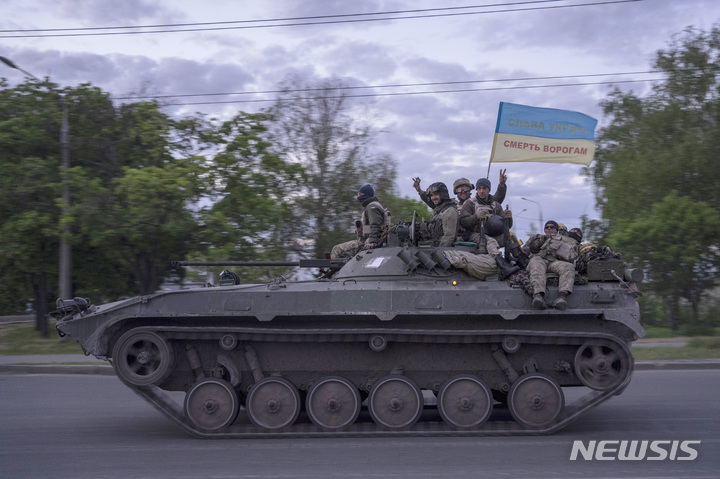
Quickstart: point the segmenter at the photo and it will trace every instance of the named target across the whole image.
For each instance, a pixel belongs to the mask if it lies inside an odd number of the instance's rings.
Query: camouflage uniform
[[[533,235],[522,248],[525,253],[531,255],[527,268],[534,294],[546,294],[546,272],[558,274],[559,278],[558,291],[568,293],[572,293],[575,276],[575,269],[574,262],[578,256],[578,243],[573,239],[558,233],[554,235],[549,235],[538,252],[532,253],[531,248],[532,242],[546,236],[542,234]]]
[[[427,224],[426,231],[421,231],[421,236],[422,240],[429,240],[433,246],[440,247],[451,247],[456,240],[458,223],[458,215],[454,199],[445,200],[434,208],[432,217]]]
[[[507,185],[498,185],[498,188],[494,195],[489,195],[489,200],[501,203],[505,200],[505,196],[507,193]],[[458,241],[473,241],[469,238],[472,231],[467,231],[460,221],[458,221],[458,226],[457,237]],[[430,198],[427,191],[421,191],[419,194],[422,201],[431,208],[435,209],[435,205]],[[464,205],[472,200],[468,199],[461,203],[459,200],[453,200],[457,209],[458,215],[459,215]],[[458,178],[453,185],[453,192],[458,188],[458,182],[466,183],[471,187],[470,182],[465,178]]]
[[[385,222],[385,215],[383,207],[374,196],[362,202],[364,209],[360,220],[362,231],[359,239],[346,242],[334,246],[331,251],[331,259],[340,258],[351,257],[364,248],[366,244],[373,244],[380,247],[382,236],[382,229]]]
[[[475,254],[468,252],[454,249],[443,251],[443,254],[454,267],[465,270],[471,276],[484,281],[487,277],[496,275],[500,272],[494,256],[499,253],[499,248],[498,243],[493,239],[487,236],[487,244],[488,254]]]
[[[477,218],[476,214],[478,210],[483,209],[487,210],[489,215],[492,214],[503,217],[503,210],[501,204],[497,201],[493,195],[489,195],[487,200],[483,200],[476,196],[468,200],[464,203],[460,212],[460,225],[465,231],[465,240],[471,240],[470,236],[474,233],[479,233],[481,220]],[[505,197],[506,185],[498,185],[498,193],[502,192],[501,199]],[[492,236],[500,245],[504,240],[502,234],[496,234]],[[486,226],[485,232],[489,233]],[[510,226],[512,226],[512,220],[510,220]]]

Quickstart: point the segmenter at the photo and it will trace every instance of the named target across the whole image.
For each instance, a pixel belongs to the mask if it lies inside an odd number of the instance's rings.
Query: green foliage
[[[643,268],[647,273],[647,279],[653,291],[665,298],[669,304],[671,327],[676,330],[680,321],[678,299],[683,297],[697,309],[707,290],[713,286],[720,263],[720,251],[717,247],[717,234],[720,229],[720,212],[703,202],[696,202],[673,191],[660,202],[655,203],[647,214],[630,222],[625,222],[607,238],[610,246],[623,252],[625,259]],[[696,313],[695,322],[699,320]]]
[[[598,220],[591,219],[585,214],[581,216],[581,228],[583,232],[583,241],[589,241],[597,245],[602,245],[607,244],[606,238],[608,233],[606,224]]]
[[[74,341],[60,342],[52,326],[52,333],[47,337],[42,337],[38,334],[30,323],[10,323],[0,325],[0,354],[6,355],[39,354],[82,354],[82,349],[78,343]]]
[[[0,245],[0,308],[6,312],[18,311],[33,296],[38,317],[45,321],[44,313],[54,304],[57,287],[58,249],[61,233],[65,225],[71,229],[64,239],[71,244],[73,252],[73,294],[94,298],[96,302],[115,299],[124,295],[153,292],[169,268],[169,261],[185,254],[198,226],[189,205],[198,200],[202,191],[203,159],[191,153],[199,146],[198,135],[204,125],[198,118],[176,123],[160,112],[157,103],[149,102],[115,107],[108,94],[88,84],[61,90],[51,82],[31,82],[10,89],[5,87],[0,92],[0,164],[0,234],[3,240]],[[70,169],[61,165],[60,129],[63,110],[68,113]],[[65,184],[71,191],[70,204],[60,199]]]
[[[707,324],[700,324],[696,325],[690,324],[685,324],[680,326],[678,331],[680,335],[685,336],[714,336],[714,329],[711,325]]]
[[[657,339],[674,338],[678,336],[678,333],[674,331],[667,327],[653,326],[645,326],[646,334],[645,339]]]
[[[660,346],[652,347],[641,347],[633,348],[632,351],[635,360],[680,360],[678,359],[690,360],[709,359],[720,358],[720,351],[717,346],[718,342],[718,338],[694,338],[689,341],[687,345],[679,347],[664,347]]]
[[[0,291],[0,308],[5,311],[19,311],[31,296],[42,321],[50,299],[48,292],[57,284],[57,264],[60,224],[60,211],[57,205],[62,189],[61,182],[59,137],[61,116],[60,97],[55,84],[30,82],[9,90],[3,80],[0,92],[0,208]],[[39,321],[38,329],[45,330]]]
[[[426,204],[420,200],[406,197],[400,197],[389,195],[383,199],[383,205],[390,210],[393,224],[400,221],[411,222],[413,217],[413,212],[415,212],[418,218],[428,220],[432,217],[432,212]]]
[[[640,316],[643,324],[648,330],[648,327],[660,327],[666,324],[666,317],[662,305],[662,301],[652,294],[645,294],[637,299],[640,307]],[[639,286],[641,290],[645,291],[645,284]]]
[[[88,84],[61,90],[54,83],[31,81],[11,89],[0,83],[0,168],[0,303],[3,312],[19,312],[32,297],[39,317],[53,304],[57,287],[58,251],[61,235],[73,248],[73,295],[89,297],[96,303],[155,291],[166,277],[177,274],[170,270],[171,260],[284,260],[316,255],[349,238],[360,208],[354,196],[360,184],[373,183],[378,197],[394,210],[397,219],[410,216],[412,209],[427,210],[420,202],[396,197],[394,190],[396,171],[392,158],[367,153],[375,134],[370,123],[358,120],[337,80],[320,83],[322,92],[311,101],[286,89],[271,112],[243,114],[221,124],[201,116],[175,120],[162,113],[157,101],[115,105],[109,95]],[[242,269],[236,271],[245,282],[295,273],[284,268]],[[70,169],[61,164],[60,127],[63,109],[69,116]],[[61,198],[65,185],[72,191],[69,203]]]
[[[286,260],[296,247],[302,233],[297,216],[298,204],[303,199],[299,193],[305,178],[305,173],[301,165],[287,161],[273,151],[272,145],[267,139],[268,115],[240,113],[220,126],[213,140],[220,151],[214,156],[208,168],[208,193],[214,203],[201,211],[202,227],[202,240],[208,247],[194,257],[215,261],[271,261]],[[285,269],[232,268],[244,282],[263,280],[279,275]]]
[[[720,191],[716,184],[720,174],[717,152],[720,148],[720,32],[717,27],[707,34],[690,29],[673,38],[668,49],[657,52],[654,66],[666,74],[667,80],[658,84],[651,95],[643,99],[632,93],[614,92],[601,104],[611,123],[600,131],[595,164],[587,170],[596,186],[597,204],[601,208],[608,244],[645,269],[650,290],[662,297],[664,313],[673,330],[679,327],[681,310],[679,301],[682,297],[691,304],[693,323],[699,323],[702,301],[718,276],[719,271]]]

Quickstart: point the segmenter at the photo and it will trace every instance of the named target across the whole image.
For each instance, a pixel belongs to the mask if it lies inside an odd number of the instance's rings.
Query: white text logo
[[[599,460],[610,461],[615,460],[628,461],[651,460],[695,460],[698,456],[697,449],[692,445],[701,444],[701,440],[655,440],[651,441],[645,440],[616,440],[590,441],[586,444],[582,441],[575,440],[573,444],[570,460],[576,460],[580,457],[585,460]]]

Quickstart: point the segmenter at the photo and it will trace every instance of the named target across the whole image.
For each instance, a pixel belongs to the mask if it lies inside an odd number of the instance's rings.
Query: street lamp
[[[544,227],[543,215],[541,207],[541,205],[537,202],[524,197],[521,197],[521,199],[535,204],[537,205],[539,213],[540,224],[540,228]]]
[[[63,228],[59,246],[59,297],[66,299],[72,298],[72,268],[71,245],[65,241],[66,235],[70,233],[70,228],[67,224]],[[62,117],[62,121],[60,133],[61,157],[62,168],[66,171],[70,169],[69,146],[69,127],[67,107],[64,96],[61,93]],[[63,180],[64,185],[62,194],[63,206],[60,213],[64,216],[69,213],[70,197],[70,190],[67,180]],[[39,82],[41,82],[37,77],[21,68],[11,60],[5,57],[0,56],[0,60],[5,64],[11,68],[16,69]]]

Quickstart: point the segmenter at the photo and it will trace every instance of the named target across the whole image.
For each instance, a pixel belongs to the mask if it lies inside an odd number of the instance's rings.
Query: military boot
[[[553,308],[561,310],[565,310],[567,306],[567,299],[566,301],[567,293],[565,292],[559,292],[559,294],[557,298],[553,301],[552,306]]]
[[[532,306],[535,309],[545,309],[547,306],[542,293],[536,293],[533,295]]]
[[[496,265],[497,264],[501,274],[501,278],[504,279],[515,273],[521,269],[518,265],[514,265],[505,260],[501,255],[499,254],[495,256]]]

